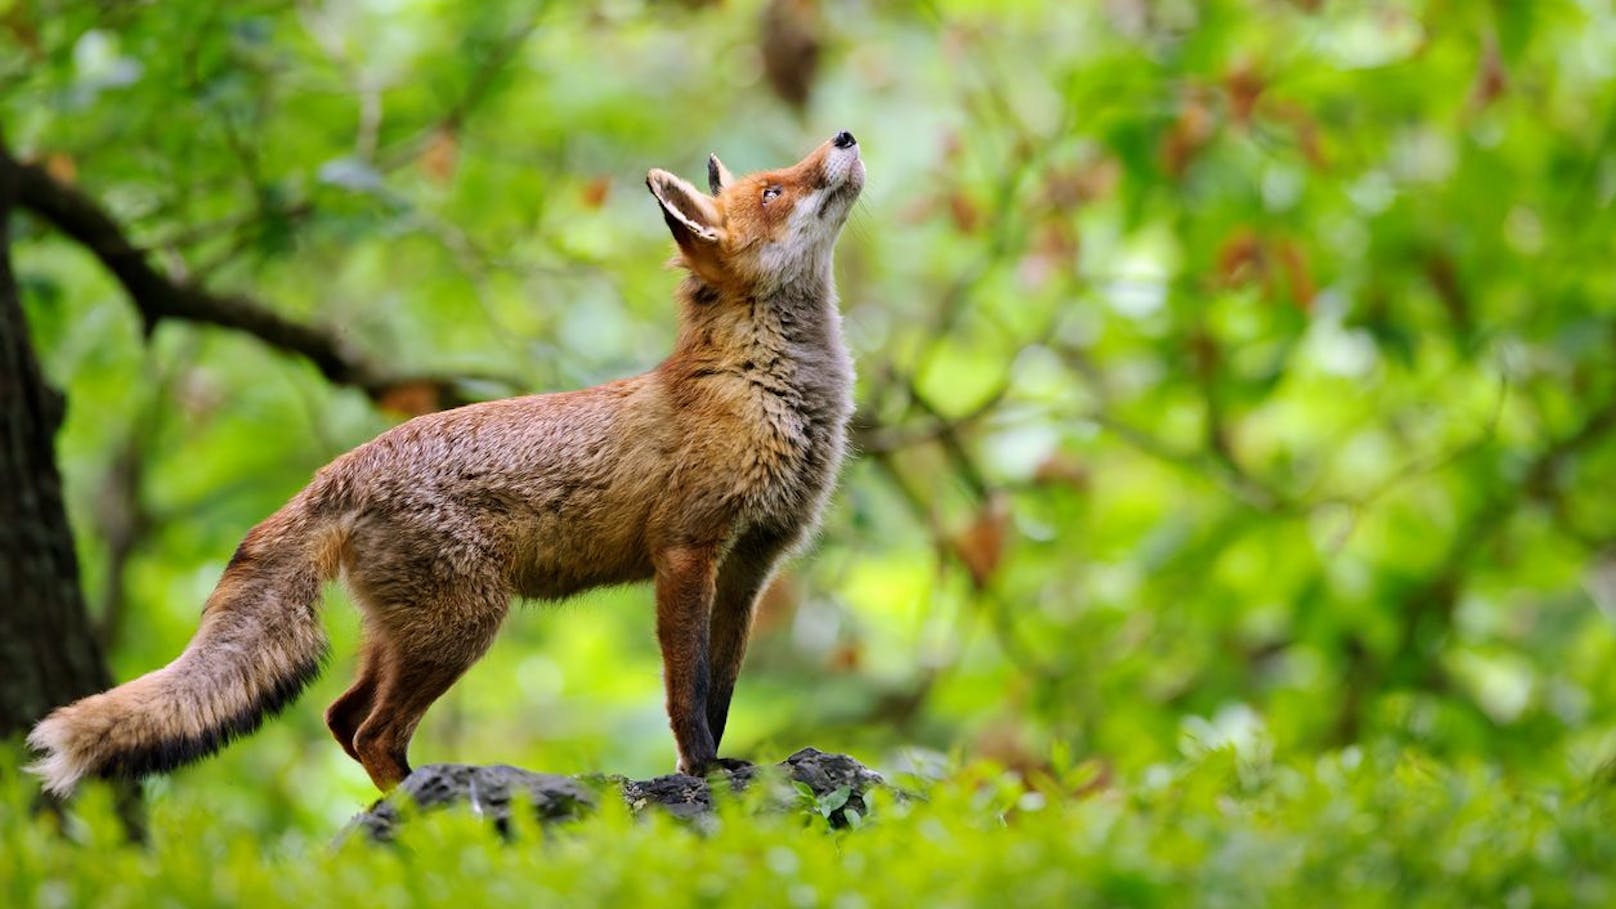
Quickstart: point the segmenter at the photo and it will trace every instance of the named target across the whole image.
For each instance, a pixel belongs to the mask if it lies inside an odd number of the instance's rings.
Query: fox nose
[[[851,132],[843,130],[837,133],[833,139],[833,144],[836,148],[843,149],[848,148],[856,144],[856,140]]]

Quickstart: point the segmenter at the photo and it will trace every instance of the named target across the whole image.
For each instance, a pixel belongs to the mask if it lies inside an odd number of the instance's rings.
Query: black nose
[[[845,149],[856,144],[856,140],[852,133],[844,130],[837,133],[833,139],[833,145],[837,148]]]

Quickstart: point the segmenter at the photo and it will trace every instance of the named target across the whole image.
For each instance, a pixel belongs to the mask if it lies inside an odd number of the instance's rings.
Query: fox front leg
[[[717,586],[710,624],[710,684],[707,707],[708,724],[716,747],[721,745],[731,701],[748,643],[757,600],[787,546],[787,538],[779,533],[754,532],[742,538],[727,555],[718,571]]]
[[[667,710],[678,753],[678,772],[701,776],[716,763],[716,745],[708,723],[709,667],[709,623],[716,589],[717,546],[687,546],[662,550],[654,561],[656,570],[657,634],[663,660]]]

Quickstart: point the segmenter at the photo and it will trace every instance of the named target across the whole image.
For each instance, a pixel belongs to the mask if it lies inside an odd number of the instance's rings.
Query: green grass
[[[333,846],[334,830],[308,825],[269,835],[222,821],[209,802],[229,794],[171,785],[152,799],[148,847],[124,845],[105,790],[92,786],[61,827],[49,816],[29,815],[30,787],[7,769],[0,813],[0,901],[9,906],[459,906],[543,905],[608,906],[1508,906],[1609,905],[1616,897],[1615,801],[1603,786],[1527,784],[1483,763],[1451,767],[1414,754],[1350,750],[1303,762],[1243,758],[1223,749],[1148,770],[1137,779],[1108,781],[1094,764],[1061,765],[1026,779],[977,763],[918,786],[926,796],[911,802],[876,793],[869,818],[856,830],[832,831],[809,803],[792,815],[758,815],[745,799],[724,803],[712,829],[696,830],[658,814],[637,819],[615,803],[588,820],[546,830],[518,823],[514,843],[504,844],[473,816],[446,812],[415,819],[391,847],[349,839]]]

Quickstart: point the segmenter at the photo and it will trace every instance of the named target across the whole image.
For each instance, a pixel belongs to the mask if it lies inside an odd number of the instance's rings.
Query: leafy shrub
[[[904,780],[922,799],[875,793],[869,817],[855,830],[832,831],[816,802],[797,814],[757,813],[744,797],[722,803],[717,823],[699,830],[657,812],[637,819],[615,801],[586,821],[541,830],[533,821],[517,824],[515,843],[503,844],[482,821],[464,812],[416,817],[390,847],[348,836],[332,846],[331,830],[305,825],[271,837],[218,821],[207,791],[177,787],[152,803],[149,847],[124,845],[106,791],[93,787],[65,819],[65,838],[50,815],[27,816],[32,788],[8,770],[0,810],[0,896],[8,905],[121,907],[278,905],[453,906],[991,906],[1606,905],[1616,896],[1610,870],[1616,866],[1616,803],[1602,787],[1522,783],[1482,763],[1446,765],[1420,755],[1350,749],[1305,761],[1273,761],[1225,747],[1150,769],[1137,779],[1104,786],[1101,768],[1085,762],[1020,777],[988,764],[966,765],[935,781]]]

